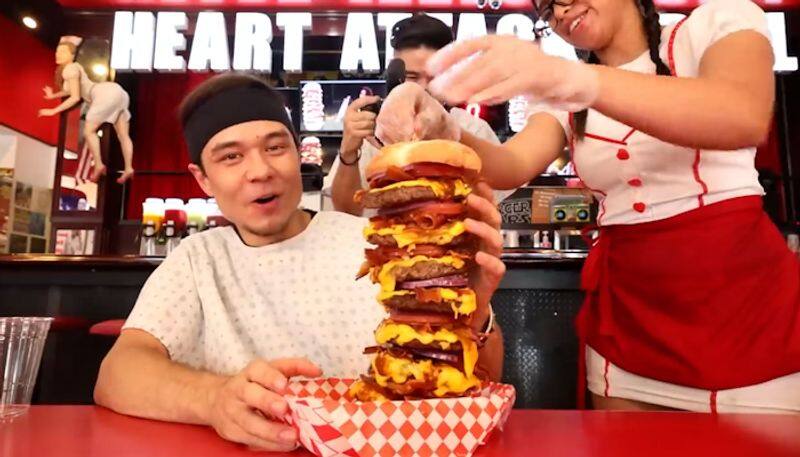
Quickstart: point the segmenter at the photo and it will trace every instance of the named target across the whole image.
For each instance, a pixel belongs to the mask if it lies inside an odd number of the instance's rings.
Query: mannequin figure
[[[133,145],[129,133],[129,123],[131,116],[129,109],[129,96],[119,84],[112,82],[95,83],[89,79],[82,65],[75,61],[77,54],[77,44],[72,41],[62,40],[56,48],[55,59],[57,66],[55,77],[56,92],[49,86],[44,87],[44,99],[49,100],[67,97],[61,104],[54,108],[39,110],[39,116],[52,116],[71,108],[83,100],[87,105],[84,127],[84,136],[94,161],[94,168],[90,180],[95,183],[108,171],[102,160],[99,138],[97,131],[103,123],[112,123],[121,146],[125,167],[117,181],[120,185],[133,176],[134,170],[132,165]]]

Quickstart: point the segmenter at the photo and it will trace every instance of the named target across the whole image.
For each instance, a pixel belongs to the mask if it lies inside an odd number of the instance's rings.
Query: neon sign
[[[480,3],[484,3],[483,11],[491,11],[495,6],[499,12],[531,12],[531,0],[356,0],[58,0],[64,8],[77,9],[125,9],[132,8],[141,9],[180,8],[185,10],[214,8],[215,9],[263,9],[273,11],[332,11],[366,11],[370,12],[385,11],[481,11]],[[656,7],[665,12],[687,12],[702,4],[704,0],[655,0]],[[754,0],[757,4],[767,11],[781,11],[800,7],[800,0]]]
[[[120,11],[115,13],[112,44],[111,66],[118,71],[225,71],[231,69],[245,71],[272,72],[272,46],[274,24],[284,31],[283,70],[290,72],[300,72],[303,68],[303,38],[313,25],[313,16],[307,12],[281,12],[271,15],[255,12],[235,13],[235,28],[233,32],[233,53],[229,53],[227,29],[224,12],[204,11],[197,13],[191,49],[187,49],[186,35],[189,22],[188,13],[176,11],[156,12],[134,11]],[[384,13],[354,12],[348,14],[339,69],[344,72],[356,72],[379,73],[392,57],[393,53],[390,44],[392,26],[410,13]],[[797,71],[799,59],[788,55],[785,13],[767,13],[776,60],[775,71]],[[511,34],[527,40],[533,40],[533,21],[524,14],[513,13],[501,16],[493,33]],[[456,28],[456,40],[465,40],[490,33],[484,13],[459,13]],[[575,59],[574,49],[555,34],[542,40],[542,49],[549,54]],[[376,26],[386,31],[385,60],[380,62]],[[433,14],[452,27],[456,16],[451,13]],[[682,15],[676,14],[663,14],[662,23],[673,22]]]

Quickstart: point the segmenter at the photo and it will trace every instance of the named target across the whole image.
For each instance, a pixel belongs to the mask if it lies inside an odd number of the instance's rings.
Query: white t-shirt
[[[479,138],[496,144],[500,144],[499,139],[488,123],[483,120],[473,116],[463,109],[459,108],[452,108],[448,113],[458,124],[462,129]],[[380,151],[373,146],[368,142],[364,141],[360,149],[361,153],[361,158],[358,163],[360,171],[362,188],[367,188],[368,184],[366,178],[366,168],[369,163]],[[324,188],[328,189],[326,194],[330,196],[330,189],[333,184],[334,178],[340,165],[338,154],[328,174],[324,180]],[[494,191],[494,197],[497,204],[512,194],[515,190],[507,190],[505,191]]]
[[[124,327],[141,329],[153,335],[166,347],[173,361],[220,374],[234,375],[255,358],[271,359],[290,357],[307,357],[321,367],[327,376],[352,377],[364,372],[370,360],[362,354],[364,347],[374,345],[374,332],[385,313],[376,300],[377,290],[367,277],[355,282],[355,276],[363,260],[363,249],[368,246],[361,235],[366,220],[338,212],[323,212],[317,214],[301,234],[279,243],[262,247],[250,247],[244,244],[232,227],[216,228],[184,239],[177,250],[170,254],[148,279]]]
[[[737,197],[763,194],[754,163],[756,148],[727,151],[699,150],[673,145],[637,131],[594,110],[589,110],[585,140],[574,142],[573,161],[577,173],[600,202],[598,225],[633,224],[665,219],[713,203]],[[741,30],[753,30],[769,38],[766,16],[760,8],[749,0],[710,0],[694,10],[675,33],[676,23],[663,28],[660,51],[661,60],[669,65],[669,43],[674,35],[673,53],[677,77],[697,77],[701,61],[707,49],[724,37]],[[625,70],[655,75],[656,69],[647,52],[636,59],[619,67]],[[573,135],[568,112],[548,110],[539,105],[531,108],[531,114],[544,111],[557,117],[569,139]]]

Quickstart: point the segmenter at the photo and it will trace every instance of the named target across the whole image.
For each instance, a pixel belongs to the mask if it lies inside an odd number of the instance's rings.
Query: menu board
[[[293,125],[295,132],[299,132],[301,128],[301,115],[300,94],[300,90],[296,88],[287,88],[283,87],[274,89],[282,95],[285,106]]]
[[[342,132],[345,112],[351,102],[363,95],[374,95],[385,97],[386,88],[384,80],[343,80],[339,81],[300,81],[301,110],[301,130],[308,132]]]

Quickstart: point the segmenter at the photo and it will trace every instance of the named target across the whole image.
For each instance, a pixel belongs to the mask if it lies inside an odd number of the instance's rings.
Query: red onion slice
[[[462,358],[460,353],[448,352],[431,349],[426,349],[408,348],[407,351],[416,356],[441,361],[449,364],[458,365],[462,364],[461,360]]]
[[[394,357],[403,358],[423,358],[432,359],[454,365],[461,369],[460,365],[463,365],[462,358],[462,353],[459,351],[445,351],[432,348],[421,349],[391,345],[386,347],[376,346],[365,349],[365,354],[372,354],[380,352],[382,350],[388,353]]]
[[[377,213],[380,216],[390,216],[410,211],[424,207],[429,204],[436,201],[434,200],[428,200],[424,201],[419,201],[396,206],[392,207],[388,207],[379,209]]]
[[[397,286],[398,289],[411,290],[419,288],[442,287],[467,287],[468,281],[466,277],[459,275],[452,275],[443,277],[412,281],[400,282]]]

